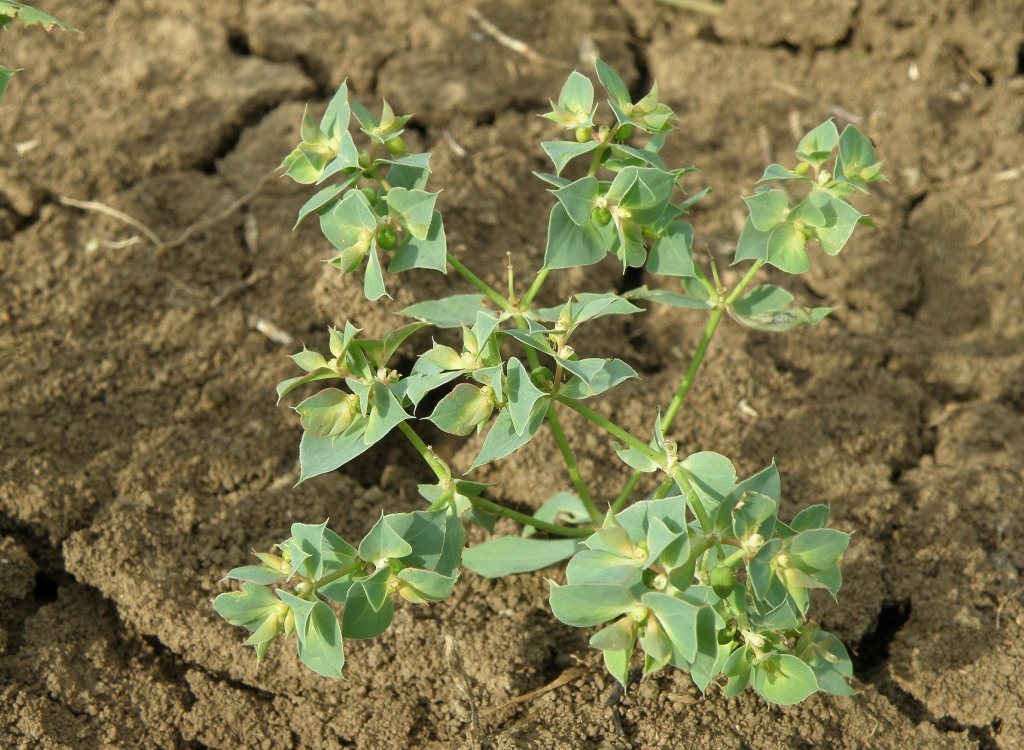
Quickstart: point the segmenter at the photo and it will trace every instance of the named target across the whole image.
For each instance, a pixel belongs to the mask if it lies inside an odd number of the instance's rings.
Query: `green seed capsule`
[[[389,153],[396,156],[400,156],[406,154],[406,145],[404,139],[400,136],[396,136],[386,141],[385,145]]]
[[[627,123],[622,125],[616,130],[615,139],[619,141],[626,141],[633,135],[634,127],[632,124]]]
[[[603,227],[608,225],[612,219],[612,215],[608,208],[601,207],[597,207],[593,209],[591,216],[594,222]]]
[[[723,599],[728,597],[732,592],[735,586],[735,575],[732,569],[726,566],[719,565],[710,572],[709,582],[715,593]]]
[[[378,192],[374,188],[368,187],[363,187],[359,190],[366,198],[370,205],[373,206],[377,203],[379,196]]]
[[[590,141],[592,137],[590,129],[580,125],[575,132],[575,137],[578,143],[586,143]]]
[[[398,235],[394,227],[389,224],[383,224],[377,229],[376,239],[378,247],[384,250],[394,250],[398,244]]]
[[[369,152],[365,150],[363,150],[358,153],[358,163],[359,167],[365,170],[371,168],[373,164],[373,160]]]

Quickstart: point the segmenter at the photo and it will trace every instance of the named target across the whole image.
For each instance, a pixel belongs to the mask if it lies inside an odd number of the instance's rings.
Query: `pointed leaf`
[[[754,689],[770,703],[782,705],[791,705],[802,701],[817,691],[817,683],[813,670],[797,657],[790,654],[773,654],[752,667],[751,681]]]
[[[582,547],[580,541],[573,539],[562,539],[542,540],[511,536],[495,538],[468,548],[463,553],[463,566],[479,575],[488,578],[495,578],[542,569],[571,557]]]

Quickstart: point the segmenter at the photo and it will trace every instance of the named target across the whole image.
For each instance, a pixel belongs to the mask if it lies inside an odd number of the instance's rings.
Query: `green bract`
[[[408,153],[401,133],[408,120],[384,104],[379,118],[350,98],[343,84],[318,123],[306,112],[300,128],[301,142],[281,166],[295,181],[318,186],[299,211],[299,221],[313,214],[336,253],[328,262],[356,280],[370,301],[387,296],[387,275],[415,268],[457,272],[474,291],[410,305],[398,313],[417,322],[398,325],[379,339],[364,338],[351,322],[329,330],[326,352],[304,349],[292,357],[302,373],[278,385],[279,400],[301,388],[300,483],[344,466],[396,430],[409,440],[435,479],[418,487],[427,509],[380,516],[356,545],[320,525],[292,524],[290,536],[252,564],[228,572],[242,587],[218,597],[214,607],[228,622],[247,628],[259,660],[276,638],[295,636],[299,659],[321,675],[342,675],[345,639],[375,637],[390,626],[398,598],[417,605],[448,598],[463,567],[488,578],[532,571],[566,561],[564,574],[549,584],[553,616],[569,626],[596,629],[589,640],[624,687],[635,658],[646,675],[669,666],[687,670],[699,688],[734,695],[749,685],[771,703],[795,703],[818,691],[850,695],[851,662],[842,642],[807,621],[813,589],[837,595],[849,534],[826,527],[828,508],[812,505],[787,523],[778,518],[782,484],[775,465],[741,480],[728,458],[709,451],[680,456],[672,428],[719,323],[726,316],[755,331],[782,332],[822,322],[832,308],[803,308],[781,286],[754,282],[764,264],[792,274],[808,270],[815,245],[831,256],[840,252],[866,217],[848,201],[882,177],[872,142],[855,129],[825,122],[799,141],[793,165],[771,164],[753,194],[744,198],[748,214],[733,261],[747,266],[740,282],[727,289],[713,260],[695,259],[688,209],[708,191],[686,197],[679,180],[693,169],[668,167],[658,155],[676,116],[659,99],[657,86],[637,101],[615,71],[598,60],[595,73],[604,93],[598,98],[591,78],[574,71],[545,117],[563,127],[566,138],[540,144],[554,165],[554,174],[540,174],[553,195],[543,264],[521,297],[510,269],[507,292],[490,286],[447,249],[437,193],[427,191],[429,154]],[[588,402],[639,375],[626,361],[576,351],[577,331],[603,317],[641,314],[650,303],[705,312],[705,333],[666,408],[651,415],[651,437],[636,436],[589,407]],[[488,485],[469,478],[477,468],[510,455],[548,428],[566,465],[567,490],[556,492],[529,515],[487,498]],[[594,497],[561,427],[560,414],[573,410],[606,436],[628,475],[615,497]],[[606,261],[661,277],[666,288],[638,287],[622,294],[582,291],[547,306],[535,302],[550,272]],[[474,458],[455,468],[421,437],[429,427],[461,438],[481,434]],[[495,537],[465,549],[464,524],[473,522],[492,532],[498,516],[520,523],[522,534]],[[660,484],[647,496],[636,491],[642,475],[652,473]],[[451,330],[432,341],[423,332],[428,327]],[[401,347],[411,367],[391,363]],[[577,159],[576,179],[560,176]]]

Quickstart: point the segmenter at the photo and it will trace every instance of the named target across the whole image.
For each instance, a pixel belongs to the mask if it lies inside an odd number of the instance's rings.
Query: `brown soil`
[[[540,0],[478,5],[489,20],[539,53],[531,59],[499,45],[466,13],[473,3],[432,0],[183,3],[170,0],[51,0],[45,8],[86,32],[77,36],[16,28],[3,34],[3,64],[22,67],[0,109],[0,436],[0,746],[7,748],[456,748],[476,743],[495,748],[1024,748],[1024,285],[1024,13],[1019,0],[773,0],[728,2],[715,20],[645,0]],[[293,648],[275,648],[261,668],[209,605],[226,570],[286,536],[290,522],[330,520],[342,535],[359,538],[378,512],[415,509],[423,469],[400,440],[387,440],[359,466],[294,488],[299,431],[294,413],[274,405],[273,385],[291,371],[286,355],[303,343],[322,348],[325,327],[349,318],[373,332],[385,318],[322,260],[327,250],[313,223],[290,232],[304,190],[275,179],[243,208],[158,251],[132,228],[112,217],[63,205],[60,197],[99,201],[130,214],[167,241],[249,192],[293,145],[304,101],[320,107],[344,77],[367,104],[383,96],[419,119],[410,139],[431,150],[451,245],[499,284],[507,249],[524,270],[540,260],[549,199],[530,171],[545,166],[536,141],[553,130],[536,115],[591,44],[641,89],[655,77],[683,120],[671,153],[717,190],[693,217],[703,243],[717,249],[736,236],[736,216],[772,149],[791,153],[796,133],[830,116],[856,120],[876,141],[891,180],[866,204],[882,230],[860,232],[840,259],[816,258],[812,274],[783,282],[810,303],[840,306],[823,326],[781,338],[724,326],[675,436],[690,450],[716,449],[750,472],[777,458],[784,476],[785,516],[815,502],[830,503],[836,526],[855,532],[838,606],[822,598],[816,611],[856,655],[859,697],[816,697],[794,708],[768,708],[756,695],[699,697],[684,672],[656,676],[621,698],[580,631],[560,625],[547,612],[543,574],[493,582],[466,575],[450,601],[431,608],[403,606],[385,637],[349,647],[346,682],[322,680],[299,667]],[[674,387],[680,353],[693,347],[702,322],[681,311],[659,310],[640,322],[612,323],[592,335],[594,351],[621,334],[644,381],[617,390],[601,407],[641,431]],[[542,501],[530,488],[566,486],[544,437],[483,476],[505,484],[501,499],[530,506]],[[606,441],[580,429],[571,439],[606,494],[618,479]],[[613,264],[556,278],[546,291],[553,303],[573,288],[614,288],[617,270]],[[460,287],[454,278],[406,273],[392,289],[398,304]],[[479,725],[445,660],[446,635],[462,651]],[[508,704],[573,669],[577,678],[534,699]],[[284,346],[255,328],[262,319],[295,338]]]

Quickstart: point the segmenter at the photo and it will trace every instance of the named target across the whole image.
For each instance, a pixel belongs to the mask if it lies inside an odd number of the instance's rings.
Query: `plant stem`
[[[687,503],[693,512],[705,535],[711,536],[713,531],[713,525],[698,496],[692,503]],[[692,484],[688,476],[689,472],[679,464],[675,464],[670,471],[672,477],[686,496],[688,490],[692,488]],[[720,545],[720,541],[715,543]]]
[[[537,275],[526,294],[522,299],[519,305],[520,309],[527,309],[546,280],[551,269],[542,269]]]
[[[751,282],[765,262],[757,259],[733,290],[723,298],[719,295],[721,300],[712,311],[705,328],[704,332],[691,361],[671,401],[662,418],[661,425],[663,432],[668,432],[691,387],[702,364],[712,339],[725,312],[735,301]],[[612,503],[611,508],[615,512],[621,509],[637,486],[641,477],[641,472],[634,471],[627,480],[622,490]]]
[[[399,428],[430,467],[435,474],[439,481],[443,484],[451,481],[451,472],[449,468],[434,452],[404,420],[398,423]]]
[[[716,330],[725,312],[725,307],[716,307],[711,313],[700,341],[684,376],[662,418],[661,425],[663,431],[669,430],[689,391],[700,367]]]
[[[732,305],[753,279],[764,264],[765,260],[756,260],[741,280],[725,299],[722,304],[726,308]]]
[[[579,496],[591,519],[596,524],[600,524],[603,519],[603,515],[597,507],[581,473],[574,455],[552,404],[548,408],[547,416],[553,436],[565,462],[567,471]]]
[[[556,394],[555,399],[586,418],[646,457],[654,461],[661,467],[664,457],[643,441],[578,401],[568,397]]]
[[[519,523],[550,534],[567,537],[590,537],[595,531],[590,527],[573,527],[561,526],[540,520],[507,507],[478,496],[470,496],[469,499],[472,504],[484,511],[510,519]]]
[[[313,592],[320,588],[360,570],[366,565],[365,561],[358,559],[357,560],[327,575],[313,583]]]
[[[502,309],[506,311],[512,312],[512,307],[508,301],[492,287],[476,275],[450,252],[446,252],[447,262],[466,280],[474,286],[495,303]]]

